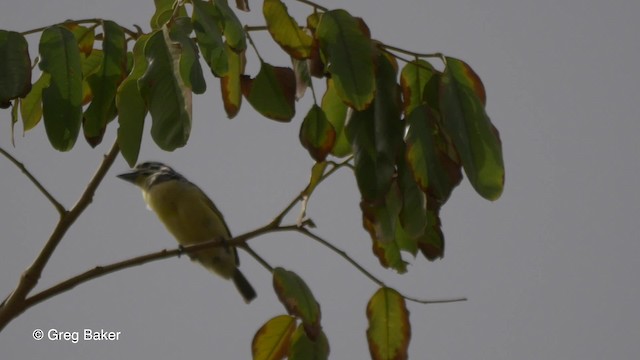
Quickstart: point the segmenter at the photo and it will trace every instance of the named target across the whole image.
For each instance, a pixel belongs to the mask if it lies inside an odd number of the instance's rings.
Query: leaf
[[[336,139],[334,146],[331,150],[331,155],[338,157],[344,157],[350,155],[352,152],[351,144],[349,142],[345,128],[348,111],[346,106],[337,94],[334,83],[332,79],[327,79],[327,84],[325,93],[322,99],[321,106],[328,120],[332,125],[336,132]]]
[[[325,170],[328,164],[325,160],[324,162],[318,162],[313,165],[309,182],[303,193],[303,197],[309,197],[315,189],[321,180],[324,174],[324,170]]]
[[[439,214],[440,207],[436,207],[435,209],[427,209],[427,225],[424,234],[417,238],[418,246],[422,253],[429,261],[433,261],[444,256],[444,236],[441,229],[441,224]]]
[[[250,10],[248,0],[236,0],[236,7],[240,10],[247,12],[251,11]]]
[[[375,88],[373,61],[371,55],[371,41],[363,32],[357,20],[344,10],[340,9],[326,12],[322,15],[315,34],[319,42],[321,51],[329,65],[329,71],[334,81],[338,95],[348,105],[359,111],[366,109],[373,100]]]
[[[495,200],[500,197],[504,184],[504,168],[500,138],[497,130],[492,124],[484,108],[483,99],[477,95],[479,85],[474,81],[474,89],[466,86],[473,79],[468,76],[473,71],[458,60],[451,58],[447,58],[447,66],[440,80],[440,109],[442,113],[444,128],[453,141],[462,161],[463,168],[476,192],[488,200]]]
[[[231,119],[235,117],[239,111],[241,105],[242,99],[241,76],[244,72],[246,61],[244,51],[237,53],[232,50],[227,44],[225,50],[228,57],[228,72],[220,79],[222,98],[227,116]]]
[[[296,82],[296,92],[295,96],[296,100],[301,99],[304,95],[307,88],[312,86],[312,83],[310,75],[307,61],[303,61],[292,58],[292,62],[293,68],[295,74]]]
[[[153,30],[158,30],[162,28],[166,23],[170,21],[174,11],[173,7],[176,2],[175,0],[154,0],[155,7],[156,9],[150,21],[150,25]],[[183,16],[187,16],[187,14],[184,6],[180,5],[177,12],[177,17]]]
[[[152,118],[151,136],[160,148],[167,151],[172,151],[185,145],[189,137],[191,126],[192,109],[191,92],[182,79],[178,65],[179,49],[170,39],[167,28],[163,26],[162,30],[154,32],[146,43],[144,50],[148,66],[143,76],[139,78],[138,85],[140,92],[146,103]]]
[[[28,49],[28,44],[24,36],[19,33],[11,31],[0,30],[0,108],[5,108],[9,107],[11,98],[25,97],[31,89],[31,62]]]
[[[92,53],[95,39],[95,28],[93,27],[90,28],[82,26],[72,22],[68,22],[61,25],[63,26],[72,32],[78,44],[81,53],[88,57]]]
[[[305,117],[302,123],[299,135],[300,140],[302,144],[309,152],[311,156],[316,162],[323,162],[332,148],[335,142],[336,133],[333,127],[326,117],[323,110],[319,106],[314,104]]]
[[[52,26],[43,31],[39,46],[41,61],[39,65],[42,71],[50,74],[50,86],[43,89],[43,113],[46,132],[50,142],[55,149],[62,151],[69,151],[75,143],[80,129],[82,113],[81,103],[82,99],[82,70],[79,50],[73,34],[63,26]]]
[[[311,291],[306,284],[298,275],[291,271],[279,267],[273,270],[273,285],[280,302],[287,308],[288,313],[301,319],[308,336],[312,339],[316,339],[321,330],[320,321],[320,308]]]
[[[463,61],[452,57],[446,57],[446,63],[450,72],[459,84],[465,86],[473,91],[484,107],[486,104],[486,92],[484,86],[479,77],[469,65]]]
[[[373,104],[367,109],[363,111],[354,111],[347,126],[347,131],[355,156],[354,160],[356,180],[363,198],[368,202],[375,203],[381,200],[387,194],[395,168],[396,158],[402,146],[402,123],[400,117],[400,100],[394,63],[390,62],[386,56],[382,55],[378,59],[378,72],[376,78],[376,96]]]
[[[90,145],[94,147],[101,142],[106,127],[109,122],[114,119],[117,114],[115,103],[116,90],[126,71],[126,43],[123,31],[120,26],[111,21],[103,21],[102,26],[104,33],[104,37],[102,41],[102,46],[103,54],[101,66],[98,72],[89,76],[87,80],[91,89],[93,96],[91,103],[84,114],[83,128],[85,137]]]
[[[100,69],[102,65],[104,57],[103,51],[99,49],[94,49],[89,56],[82,59],[82,68],[83,80],[82,85],[83,87],[82,104],[85,105],[91,102],[93,95],[88,81],[87,80],[90,76],[97,73]]]
[[[263,13],[268,30],[275,42],[282,47],[282,49],[294,58],[301,60],[310,57],[312,38],[300,28],[297,22],[289,14],[286,5],[280,0],[264,0],[263,5]]]
[[[243,26],[232,9],[228,6],[228,0],[213,0],[216,8],[224,22],[224,30],[223,32],[226,39],[226,43],[236,52],[240,52],[246,50],[246,40]]]
[[[50,85],[50,75],[47,73],[42,73],[39,79],[34,83],[30,92],[20,103],[20,111],[23,122],[23,131],[26,132],[34,128],[40,121],[42,117],[42,90]]]
[[[402,201],[402,205],[399,214],[399,219],[403,233],[402,235],[406,235],[409,239],[413,239],[423,234],[425,229],[427,220],[426,215],[427,197],[421,190],[414,179],[414,175],[403,157],[399,157],[397,168],[398,176],[398,185],[401,193]]]
[[[431,64],[423,60],[415,60],[405,65],[401,72],[400,82],[404,101],[404,115],[407,116],[418,106],[423,102],[423,96],[425,87],[434,74],[435,72]]]
[[[319,360],[328,359],[330,350],[328,339],[323,331],[321,331],[315,340],[312,340],[305,331],[303,326],[298,326],[298,327],[293,334],[290,349],[288,355],[288,360]]]
[[[116,98],[116,105],[118,109],[118,121],[119,125],[117,133],[117,139],[120,151],[131,168],[137,163],[144,126],[144,121],[148,111],[144,100],[138,87],[138,80],[145,72],[147,68],[147,64],[144,51],[145,46],[151,35],[143,35],[136,41],[133,51],[134,63],[132,71],[129,75],[120,85],[117,91]]]
[[[12,144],[15,148],[15,144],[14,131],[15,125],[18,121],[18,110],[20,106],[21,102],[19,98],[14,101],[14,102],[11,107],[11,138]]]
[[[254,109],[264,116],[274,120],[285,122],[289,122],[295,114],[295,76],[292,69],[283,67],[275,67],[269,64],[262,62],[260,70],[255,79],[251,79],[245,75],[241,77],[242,92]]]
[[[222,38],[222,33],[223,25],[222,20],[217,17],[217,11],[211,2],[199,0],[193,0],[193,12],[192,19],[197,41],[205,61],[209,66],[213,74],[218,77],[225,75],[228,70],[228,56],[225,50],[225,44]]]
[[[175,19],[169,28],[169,34],[170,38],[180,51],[175,55],[180,60],[178,65],[181,78],[185,85],[191,89],[195,94],[203,94],[206,90],[206,84],[200,64],[199,59],[199,55],[197,47],[194,41],[189,36],[193,30],[190,19],[186,17],[180,17]],[[175,47],[170,46],[170,49]]]
[[[296,319],[288,315],[279,315],[267,321],[255,334],[252,343],[252,350],[253,360],[275,360],[284,359],[290,346],[292,335],[296,329]]]
[[[411,330],[408,311],[403,297],[396,291],[390,288],[384,287],[378,290],[371,298],[367,306],[367,316],[369,323],[367,331],[367,338],[372,359],[379,360],[385,360],[390,359],[399,360],[408,358],[408,347],[411,335]]]

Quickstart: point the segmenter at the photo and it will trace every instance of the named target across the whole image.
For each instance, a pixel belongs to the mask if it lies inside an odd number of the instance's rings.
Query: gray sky
[[[640,248],[636,228],[640,213],[640,193],[636,188],[640,172],[638,71],[640,2],[634,0],[600,1],[513,1],[501,0],[361,1],[321,1],[328,7],[342,7],[367,21],[375,38],[394,45],[421,52],[440,52],[467,60],[485,82],[489,114],[502,135],[507,183],[502,198],[492,204],[478,197],[465,181],[443,210],[446,258],[431,264],[419,257],[404,277],[380,268],[370,249],[370,241],[361,224],[355,180],[346,172],[321,185],[308,210],[322,235],[388,283],[409,295],[431,298],[468,296],[469,302],[439,305],[409,304],[412,326],[411,359],[635,359],[640,351],[640,259]],[[183,258],[157,262],[103,277],[32,308],[8,325],[0,336],[2,358],[56,359],[71,358],[111,359],[116,358],[249,358],[252,335],[265,320],[284,312],[272,291],[270,275],[246,254],[241,252],[243,270],[260,295],[251,305],[245,305],[231,284],[215,277]],[[246,101],[236,120],[227,120],[220,101],[217,81],[210,81],[207,94],[195,97],[193,134],[187,147],[171,153],[160,152],[146,136],[140,158],[166,161],[206,190],[221,208],[234,234],[248,231],[266,223],[305,185],[311,161],[296,139],[301,117],[308,110],[309,99],[299,105],[293,124],[285,125],[258,117]],[[91,205],[65,237],[45,271],[39,289],[92,267],[176,245],[143,202],[137,189],[113,177],[128,166],[119,158]],[[303,237],[289,234],[266,236],[251,242],[272,264],[296,271],[308,283],[322,306],[323,323],[334,359],[367,357],[365,305],[377,287],[335,254]],[[44,243],[56,220],[56,212],[11,163],[0,157],[0,293],[7,294]],[[45,142],[43,126],[23,138],[17,130],[16,149],[10,146],[9,112],[2,111],[0,145],[21,160],[66,206],[71,206],[112,142],[117,127],[111,125],[104,144],[93,151],[81,139],[71,153],[58,154]],[[70,19],[104,17],[128,26],[137,23],[147,29],[153,1],[23,0],[0,4],[0,28],[22,31]],[[80,331],[85,328],[122,331],[118,342],[37,342],[30,337],[35,328]],[[258,44],[267,61],[286,65],[284,58],[269,49],[270,44]],[[247,18],[259,25],[260,5],[251,0],[255,13]],[[294,14],[307,8],[288,2]],[[256,60],[250,60],[249,69],[256,69]]]

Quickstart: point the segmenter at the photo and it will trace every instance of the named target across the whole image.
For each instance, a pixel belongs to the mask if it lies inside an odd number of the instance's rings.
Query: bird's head
[[[129,182],[141,188],[147,188],[157,181],[162,180],[181,178],[181,175],[175,172],[171,167],[159,162],[148,161],[139,164],[134,167],[132,171],[118,175],[116,176],[121,179]]]

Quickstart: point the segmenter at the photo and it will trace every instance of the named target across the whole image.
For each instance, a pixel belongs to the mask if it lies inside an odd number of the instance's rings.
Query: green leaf
[[[399,219],[404,233],[411,239],[413,239],[423,234],[426,226],[426,212],[427,198],[424,192],[418,187],[408,163],[403,157],[399,157],[398,166],[398,183],[402,198],[402,206],[399,215]]]
[[[144,121],[148,111],[144,100],[138,87],[138,80],[145,72],[147,68],[147,64],[144,52],[145,46],[151,35],[143,35],[136,41],[133,51],[134,64],[131,72],[127,78],[121,83],[117,91],[116,99],[116,103],[118,110],[118,119],[119,127],[117,133],[117,139],[120,151],[131,168],[137,163],[144,126]]]
[[[273,285],[280,302],[287,308],[288,313],[301,319],[308,336],[313,339],[316,339],[321,330],[320,319],[320,308],[311,291],[303,280],[298,275],[291,271],[279,267],[273,270]]]
[[[440,108],[443,118],[443,124],[447,133],[451,138],[460,156],[466,174],[475,190],[486,199],[494,200],[500,197],[504,184],[504,168],[500,138],[497,130],[492,124],[484,108],[483,99],[478,96],[478,84],[473,89],[467,85],[473,78],[468,75],[473,72],[467,65],[453,58],[447,58],[447,66],[441,78],[440,87]]]
[[[224,76],[228,70],[228,57],[225,48],[225,44],[222,38],[223,22],[214,6],[211,2],[199,0],[193,0],[193,12],[192,19],[197,41],[205,61],[208,65],[215,76],[220,77]]]
[[[434,74],[435,72],[431,64],[423,60],[415,60],[406,64],[402,70],[400,80],[404,102],[404,115],[407,116],[418,106],[423,102],[423,96],[425,87]]]
[[[246,50],[246,40],[243,26],[232,9],[228,6],[228,0],[213,0],[215,7],[224,21],[224,30],[223,32],[227,43],[234,51],[239,52]]]
[[[96,74],[101,68],[104,58],[104,54],[102,50],[98,49],[94,49],[89,56],[82,58],[83,90],[82,100],[82,104],[85,105],[91,102],[93,95],[89,84],[88,79],[91,75]]]
[[[239,111],[242,100],[241,76],[244,72],[246,61],[245,56],[245,52],[236,53],[226,44],[225,51],[228,57],[228,72],[220,79],[222,96],[224,107],[228,117],[230,119],[235,117]]]
[[[173,43],[169,37],[167,28],[163,26],[162,30],[154,32],[146,43],[144,50],[148,65],[144,75],[137,81],[140,92],[146,103],[152,118],[151,136],[160,148],[167,151],[172,151],[185,145],[189,137],[191,126],[192,109],[191,92],[182,79],[179,67],[179,46]]]
[[[150,21],[150,25],[153,30],[158,30],[162,28],[171,18],[174,12],[173,7],[176,2],[175,0],[154,0],[155,7],[156,9]],[[187,16],[187,14],[184,6],[179,6],[177,16]]]
[[[279,0],[264,0],[263,5],[263,13],[268,30],[275,42],[281,46],[283,50],[293,57],[300,60],[309,58],[311,50],[312,38],[300,28],[297,22],[289,14],[286,5]]]
[[[292,57],[292,61],[293,69],[295,74],[296,82],[296,92],[295,96],[296,100],[301,99],[304,95],[308,87],[312,87],[312,83],[309,71],[308,62],[305,60],[298,60]]]
[[[10,100],[19,97],[25,97],[31,89],[31,62],[28,50],[28,45],[24,36],[17,32],[0,30],[0,108],[6,108],[10,105]]]
[[[48,138],[54,148],[61,151],[69,151],[75,143],[80,129],[82,114],[82,71],[80,53],[75,39],[72,33],[62,26],[52,26],[43,31],[40,41],[39,48],[41,58],[40,67],[42,71],[51,75],[49,87],[43,89],[43,111],[45,127]]]
[[[283,67],[275,67],[269,64],[262,62],[260,70],[255,79],[251,79],[244,74],[241,79],[242,92],[254,109],[264,116],[274,120],[285,122],[289,122],[295,114],[295,76],[292,69]]]
[[[68,22],[61,25],[63,26],[72,32],[78,44],[81,53],[88,57],[93,52],[93,48],[95,39],[95,28],[93,27],[90,28],[82,26],[72,22]]]
[[[446,57],[446,63],[449,70],[458,83],[472,90],[480,101],[484,107],[486,104],[486,94],[484,86],[477,74],[468,64],[461,60],[450,57]]]
[[[171,46],[168,48],[178,50],[175,56],[179,59],[179,70],[181,78],[187,87],[197,94],[203,94],[206,90],[206,84],[200,64],[199,59],[199,55],[196,44],[189,36],[193,30],[190,19],[186,17],[180,17],[175,19],[169,28],[169,34],[171,39],[177,47]]]
[[[373,104],[367,109],[363,111],[354,111],[347,126],[347,132],[354,151],[355,174],[361,194],[366,201],[373,203],[380,200],[387,194],[395,168],[396,159],[402,145],[402,123],[400,117],[400,99],[394,63],[390,62],[386,56],[382,55],[378,57],[378,72],[376,78],[376,96]]]
[[[290,349],[288,355],[288,360],[323,360],[329,358],[330,349],[328,340],[324,332],[321,331],[315,340],[310,339],[303,326],[298,326],[298,327],[293,334]]]
[[[102,41],[103,58],[100,69],[97,73],[90,75],[87,79],[93,95],[93,100],[85,112],[83,127],[85,137],[90,145],[95,146],[100,143],[106,127],[109,122],[114,119],[117,114],[115,103],[116,90],[126,71],[127,60],[126,57],[126,43],[123,31],[120,26],[111,21],[103,21],[102,26],[104,33],[104,37]]]
[[[19,108],[21,103],[20,98],[19,98],[14,101],[14,102],[11,107],[11,137],[12,145],[15,146],[15,142],[14,133],[15,125],[18,121],[19,120],[18,111]]]
[[[417,238],[419,248],[422,253],[429,261],[433,261],[444,256],[444,236],[441,229],[441,224],[439,214],[439,204],[436,208],[427,210],[427,225],[424,234]]]
[[[325,93],[322,99],[321,106],[328,120],[332,125],[336,132],[336,140],[334,146],[331,150],[331,155],[338,157],[344,157],[350,155],[352,152],[351,145],[349,142],[345,128],[345,124],[347,117],[347,107],[338,96],[332,79],[327,79],[327,84]]]
[[[252,350],[253,360],[278,360],[283,359],[286,355],[290,345],[292,336],[296,328],[296,319],[288,315],[279,315],[267,321],[255,334],[252,343]]]
[[[332,148],[335,142],[336,133],[333,127],[326,117],[323,110],[318,105],[314,104],[305,117],[302,123],[299,135],[300,140],[302,144],[309,152],[311,156],[315,161],[320,162],[324,161]]]
[[[303,196],[308,198],[312,193],[320,182],[324,174],[324,172],[328,164],[325,160],[321,162],[317,162],[313,165],[309,182],[303,193]]]
[[[34,128],[40,121],[42,117],[42,90],[50,85],[50,75],[47,73],[42,73],[39,79],[34,83],[30,92],[20,103],[20,110],[23,122],[23,131],[26,132]]]
[[[408,358],[408,347],[411,335],[411,328],[409,319],[409,315],[404,298],[396,291],[390,288],[382,287],[371,298],[367,306],[367,316],[369,324],[367,331],[367,338],[372,359],[379,360],[404,359]]]
[[[357,20],[344,10],[339,9],[325,12],[322,16],[315,33],[320,45],[321,50],[329,66],[329,71],[335,83],[337,93],[345,103],[357,110],[364,110],[370,105],[374,97],[375,86],[371,44],[371,40],[364,34]]]

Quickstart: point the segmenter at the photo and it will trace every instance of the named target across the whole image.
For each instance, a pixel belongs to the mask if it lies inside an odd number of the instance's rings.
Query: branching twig
[[[26,168],[23,163],[20,162],[14,157],[2,148],[0,146],[0,153],[8,159],[25,174],[25,175],[36,187],[52,204],[61,216],[65,215],[66,210],[63,205],[52,196],[44,187]]]
[[[44,246],[34,261],[23,273],[15,289],[4,302],[0,308],[0,331],[14,318],[27,309],[25,305],[25,300],[30,292],[36,286],[44,268],[48,262],[51,256],[67,231],[92,201],[94,193],[114,161],[119,152],[119,148],[116,141],[113,145],[107,156],[106,154],[101,164],[79,199],[75,205],[61,217]]]
[[[89,18],[91,19],[70,20],[63,22],[47,26],[37,28],[22,32],[21,34],[24,36],[41,32],[52,26],[68,24],[101,24],[104,19],[94,18]],[[140,35],[140,33],[129,29],[118,24],[123,31],[132,38],[137,39]]]

